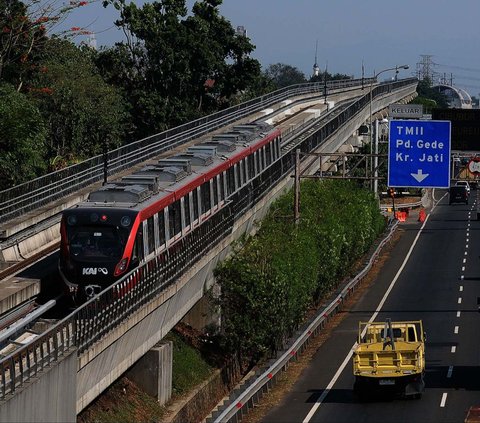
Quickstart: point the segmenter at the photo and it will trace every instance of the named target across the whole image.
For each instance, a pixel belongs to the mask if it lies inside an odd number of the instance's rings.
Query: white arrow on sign
[[[417,173],[411,173],[411,177],[412,175],[417,181],[417,182],[421,183],[423,180],[429,176],[429,174],[423,174],[422,168],[417,171]]]

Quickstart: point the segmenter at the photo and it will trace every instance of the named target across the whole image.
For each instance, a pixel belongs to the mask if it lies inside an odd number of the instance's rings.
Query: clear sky
[[[318,39],[317,63],[323,70],[328,63],[328,72],[361,76],[363,60],[366,76],[397,65],[409,64],[410,70],[401,72],[400,76],[414,75],[422,55],[432,55],[433,69],[440,76],[453,74],[454,84],[477,96],[480,91],[480,57],[478,48],[480,28],[480,0],[313,0],[225,0],[220,8],[221,14],[229,20],[233,27],[241,25],[247,29],[247,34],[256,48],[252,56],[259,60],[263,67],[276,63],[283,63],[296,67],[307,76],[311,75],[315,57],[315,46]],[[96,33],[97,46],[110,45],[122,38],[122,33],[112,25],[118,14],[111,6],[104,10],[98,2],[75,11],[69,19],[67,25],[85,27]],[[195,0],[186,0],[190,10]],[[381,78],[390,76],[384,73]]]

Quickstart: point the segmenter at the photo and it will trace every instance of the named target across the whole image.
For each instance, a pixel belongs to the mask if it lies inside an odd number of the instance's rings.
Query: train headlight
[[[114,276],[118,276],[125,272],[127,269],[128,262],[128,258],[123,258],[116,266],[114,274]]]

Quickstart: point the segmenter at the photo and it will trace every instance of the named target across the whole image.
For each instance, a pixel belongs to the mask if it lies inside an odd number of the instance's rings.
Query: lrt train
[[[140,264],[160,254],[224,207],[233,195],[280,158],[281,132],[266,123],[262,122],[235,126],[230,132],[220,134],[155,163],[144,167],[140,171],[108,184],[89,194],[88,200],[64,211],[61,222],[61,239],[59,271],[68,293],[79,303],[90,298],[125,275]]]

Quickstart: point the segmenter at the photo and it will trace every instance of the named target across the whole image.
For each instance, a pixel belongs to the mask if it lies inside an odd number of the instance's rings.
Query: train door
[[[190,211],[191,215],[192,227],[198,226],[199,222],[199,188],[195,188],[192,192],[189,193],[190,199]]]
[[[182,236],[182,228],[181,213],[181,209],[180,200],[177,200],[166,208],[168,211],[168,220],[169,236],[168,240],[167,245],[173,242],[178,239]]]
[[[206,220],[211,213],[212,205],[212,180],[204,182],[200,187],[201,199],[200,198],[201,210],[201,221]]]
[[[241,185],[239,169],[239,163],[235,163],[233,167],[234,177],[235,191],[239,189]]]
[[[190,202],[190,193],[180,199],[181,203],[180,202],[181,208],[181,220],[182,234],[184,235],[190,231],[191,229],[191,225]]]

